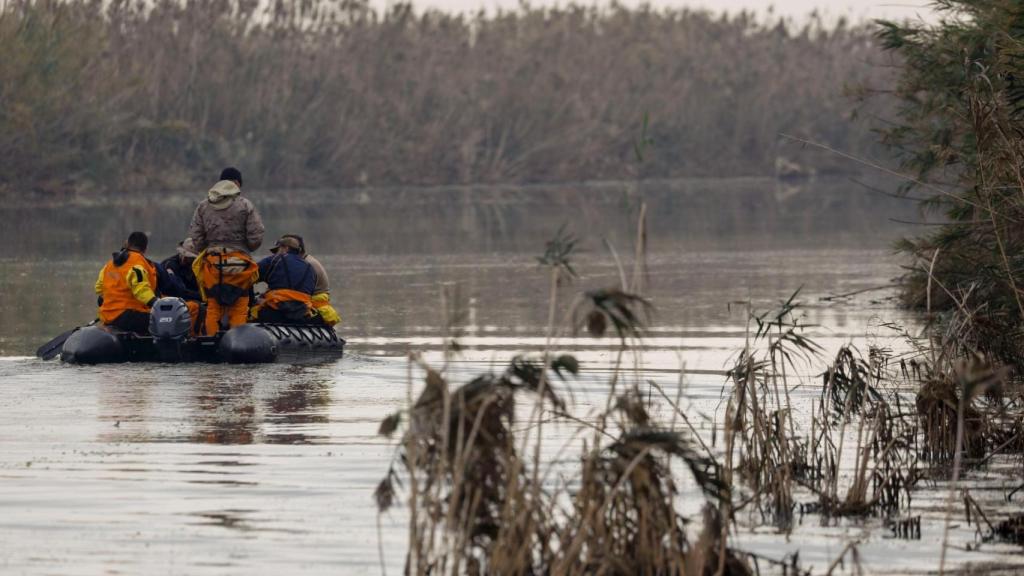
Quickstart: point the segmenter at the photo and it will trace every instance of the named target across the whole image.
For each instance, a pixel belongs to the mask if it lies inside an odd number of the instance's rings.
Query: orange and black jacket
[[[99,317],[102,322],[110,323],[127,310],[132,310],[147,313],[157,297],[158,281],[157,266],[135,250],[123,250],[114,254],[111,260],[101,270],[95,285],[95,290],[100,299]]]

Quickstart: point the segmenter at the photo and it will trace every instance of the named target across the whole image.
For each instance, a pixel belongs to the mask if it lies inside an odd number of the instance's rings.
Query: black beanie
[[[230,180],[237,181],[241,186],[242,182],[242,177],[241,173],[237,168],[231,167],[227,167],[222,170],[219,180]]]

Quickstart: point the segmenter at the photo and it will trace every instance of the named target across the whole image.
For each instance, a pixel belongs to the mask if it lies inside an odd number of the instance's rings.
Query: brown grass
[[[812,17],[803,28],[741,15],[728,17],[696,11],[613,8],[526,8],[494,15],[418,14],[401,2],[378,14],[361,0],[260,3],[226,0],[213,2],[56,0],[10,0],[0,14],[0,190],[85,191],[98,186],[129,193],[208,183],[224,164],[239,165],[251,187],[275,187],[576,181],[644,177],[774,175],[778,159],[811,172],[798,147],[779,148],[779,132],[798,133],[858,152],[873,146],[868,129],[850,119],[842,85],[862,79],[871,84],[887,72],[869,65],[879,50],[865,27],[828,27]],[[827,158],[814,167],[829,169]]]

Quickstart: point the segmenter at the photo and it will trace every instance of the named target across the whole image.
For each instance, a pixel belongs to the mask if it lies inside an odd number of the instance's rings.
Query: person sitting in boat
[[[113,254],[111,259],[101,270],[95,284],[95,291],[98,296],[99,318],[102,323],[122,330],[146,334],[149,329],[149,313],[153,303],[157,300],[158,276],[158,266],[144,256],[148,246],[148,236],[142,232],[131,232],[122,250]]]
[[[207,305],[204,332],[209,335],[245,323],[249,311],[250,291],[257,278],[257,266],[250,256],[250,252],[257,250],[262,243],[265,229],[261,219],[254,206],[248,199],[241,197],[242,175],[236,168],[225,168],[221,173],[219,181],[208,191],[207,198],[198,205],[189,228],[189,236],[198,252],[193,268],[201,297]]]
[[[315,284],[311,300],[313,314],[328,326],[333,326],[341,321],[340,316],[330,302],[330,289],[329,278],[323,265],[314,257],[308,253],[307,247],[302,237],[294,234],[288,234],[281,238],[294,238],[298,243],[301,257],[312,266],[315,276]]]
[[[271,250],[273,254],[259,261],[259,280],[267,283],[267,291],[253,308],[250,317],[257,322],[303,324],[318,323],[312,313],[312,296],[315,288],[316,278],[314,269],[301,255],[301,246],[295,235],[286,235],[279,239]]]
[[[163,296],[175,296],[187,301],[200,301],[199,287],[192,266],[197,256],[192,239],[187,238],[176,247],[176,254],[167,258],[160,263],[169,280],[169,285],[165,286],[161,275],[161,291]]]

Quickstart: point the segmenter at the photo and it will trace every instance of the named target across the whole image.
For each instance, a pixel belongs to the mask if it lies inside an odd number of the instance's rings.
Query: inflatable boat
[[[342,358],[345,342],[331,327],[319,325],[250,323],[234,327],[215,336],[190,337],[191,321],[186,304],[178,298],[162,298],[153,305],[150,315],[150,329],[148,335],[125,332],[106,326],[93,325],[76,329],[64,343],[59,355],[62,361],[77,364],[91,364],[129,362],[221,362],[242,364],[283,362],[288,363],[312,363],[327,362]]]

